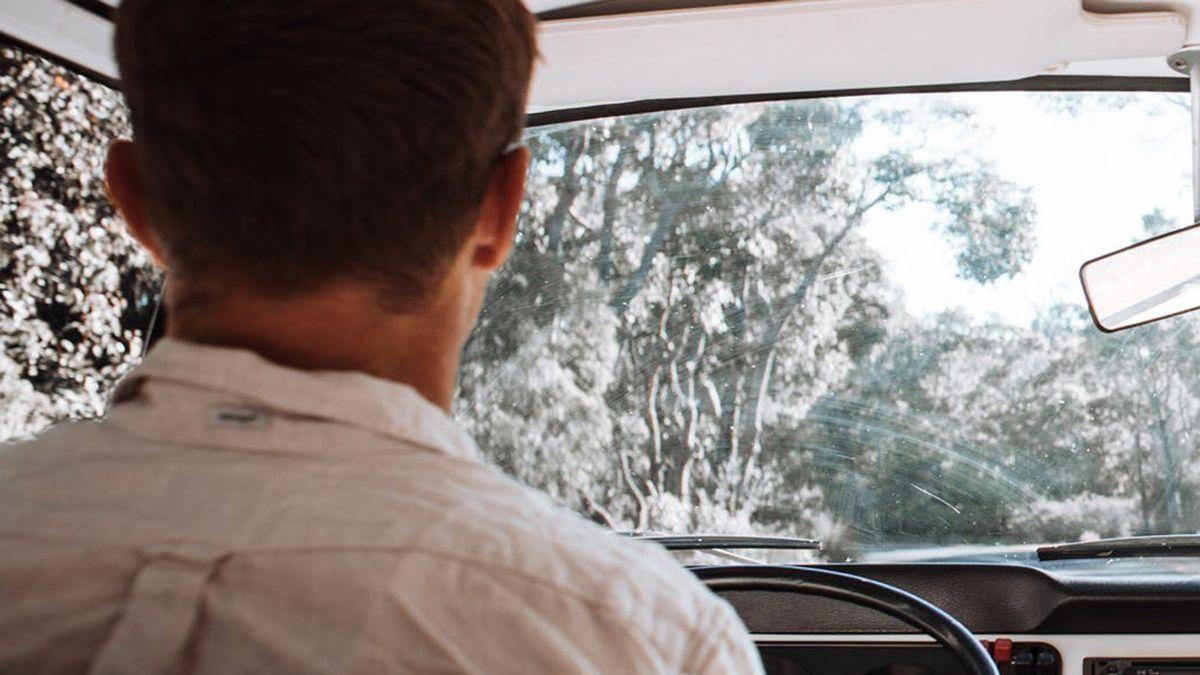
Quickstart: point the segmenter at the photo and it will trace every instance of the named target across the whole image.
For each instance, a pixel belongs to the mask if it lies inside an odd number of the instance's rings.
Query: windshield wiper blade
[[[672,535],[653,533],[628,532],[622,534],[642,540],[654,542],[671,551],[730,549],[759,550],[821,550],[821,542],[816,540],[787,537],[744,535]]]
[[[1045,546],[1037,549],[1038,560],[1045,561],[1080,559],[1128,558],[1147,557],[1183,557],[1200,556],[1200,534],[1182,534],[1180,535],[1167,535],[1127,537]]]

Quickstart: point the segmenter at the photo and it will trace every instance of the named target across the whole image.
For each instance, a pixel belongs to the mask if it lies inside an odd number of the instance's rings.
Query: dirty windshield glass
[[[1190,316],[1108,337],[1090,325],[1078,279],[1079,264],[1093,256],[1190,222],[1188,109],[1183,95],[1163,93],[1086,94],[993,92],[810,100],[705,108],[559,124],[530,130],[531,184],[514,257],[493,287],[480,328],[469,345],[457,411],[494,462],[588,517],[618,530],[784,534],[820,538],[829,557],[861,557],[872,552],[1021,544],[1142,533],[1195,532],[1200,526],[1200,457],[1192,432],[1200,430],[1200,325]]]

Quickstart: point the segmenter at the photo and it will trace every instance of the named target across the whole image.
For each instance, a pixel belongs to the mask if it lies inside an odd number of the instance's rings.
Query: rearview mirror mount
[[[1190,44],[1168,58],[1169,67],[1189,77],[1191,97],[1194,225],[1144,241],[1086,262],[1079,271],[1092,318],[1099,329],[1110,333],[1135,327],[1200,309],[1200,45]]]

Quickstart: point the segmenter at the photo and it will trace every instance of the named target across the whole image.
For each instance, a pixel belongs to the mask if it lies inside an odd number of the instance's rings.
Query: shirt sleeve
[[[693,637],[693,647],[690,651],[691,657],[685,672],[691,675],[762,675],[763,666],[757,649],[741,620],[726,601],[714,598],[704,619],[698,622],[696,631]]]

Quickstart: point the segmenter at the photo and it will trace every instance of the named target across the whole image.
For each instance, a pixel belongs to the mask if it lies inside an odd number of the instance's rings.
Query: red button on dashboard
[[[993,654],[995,661],[1000,664],[1005,664],[1010,662],[1012,658],[1013,644],[1010,639],[998,639],[995,641]]]

